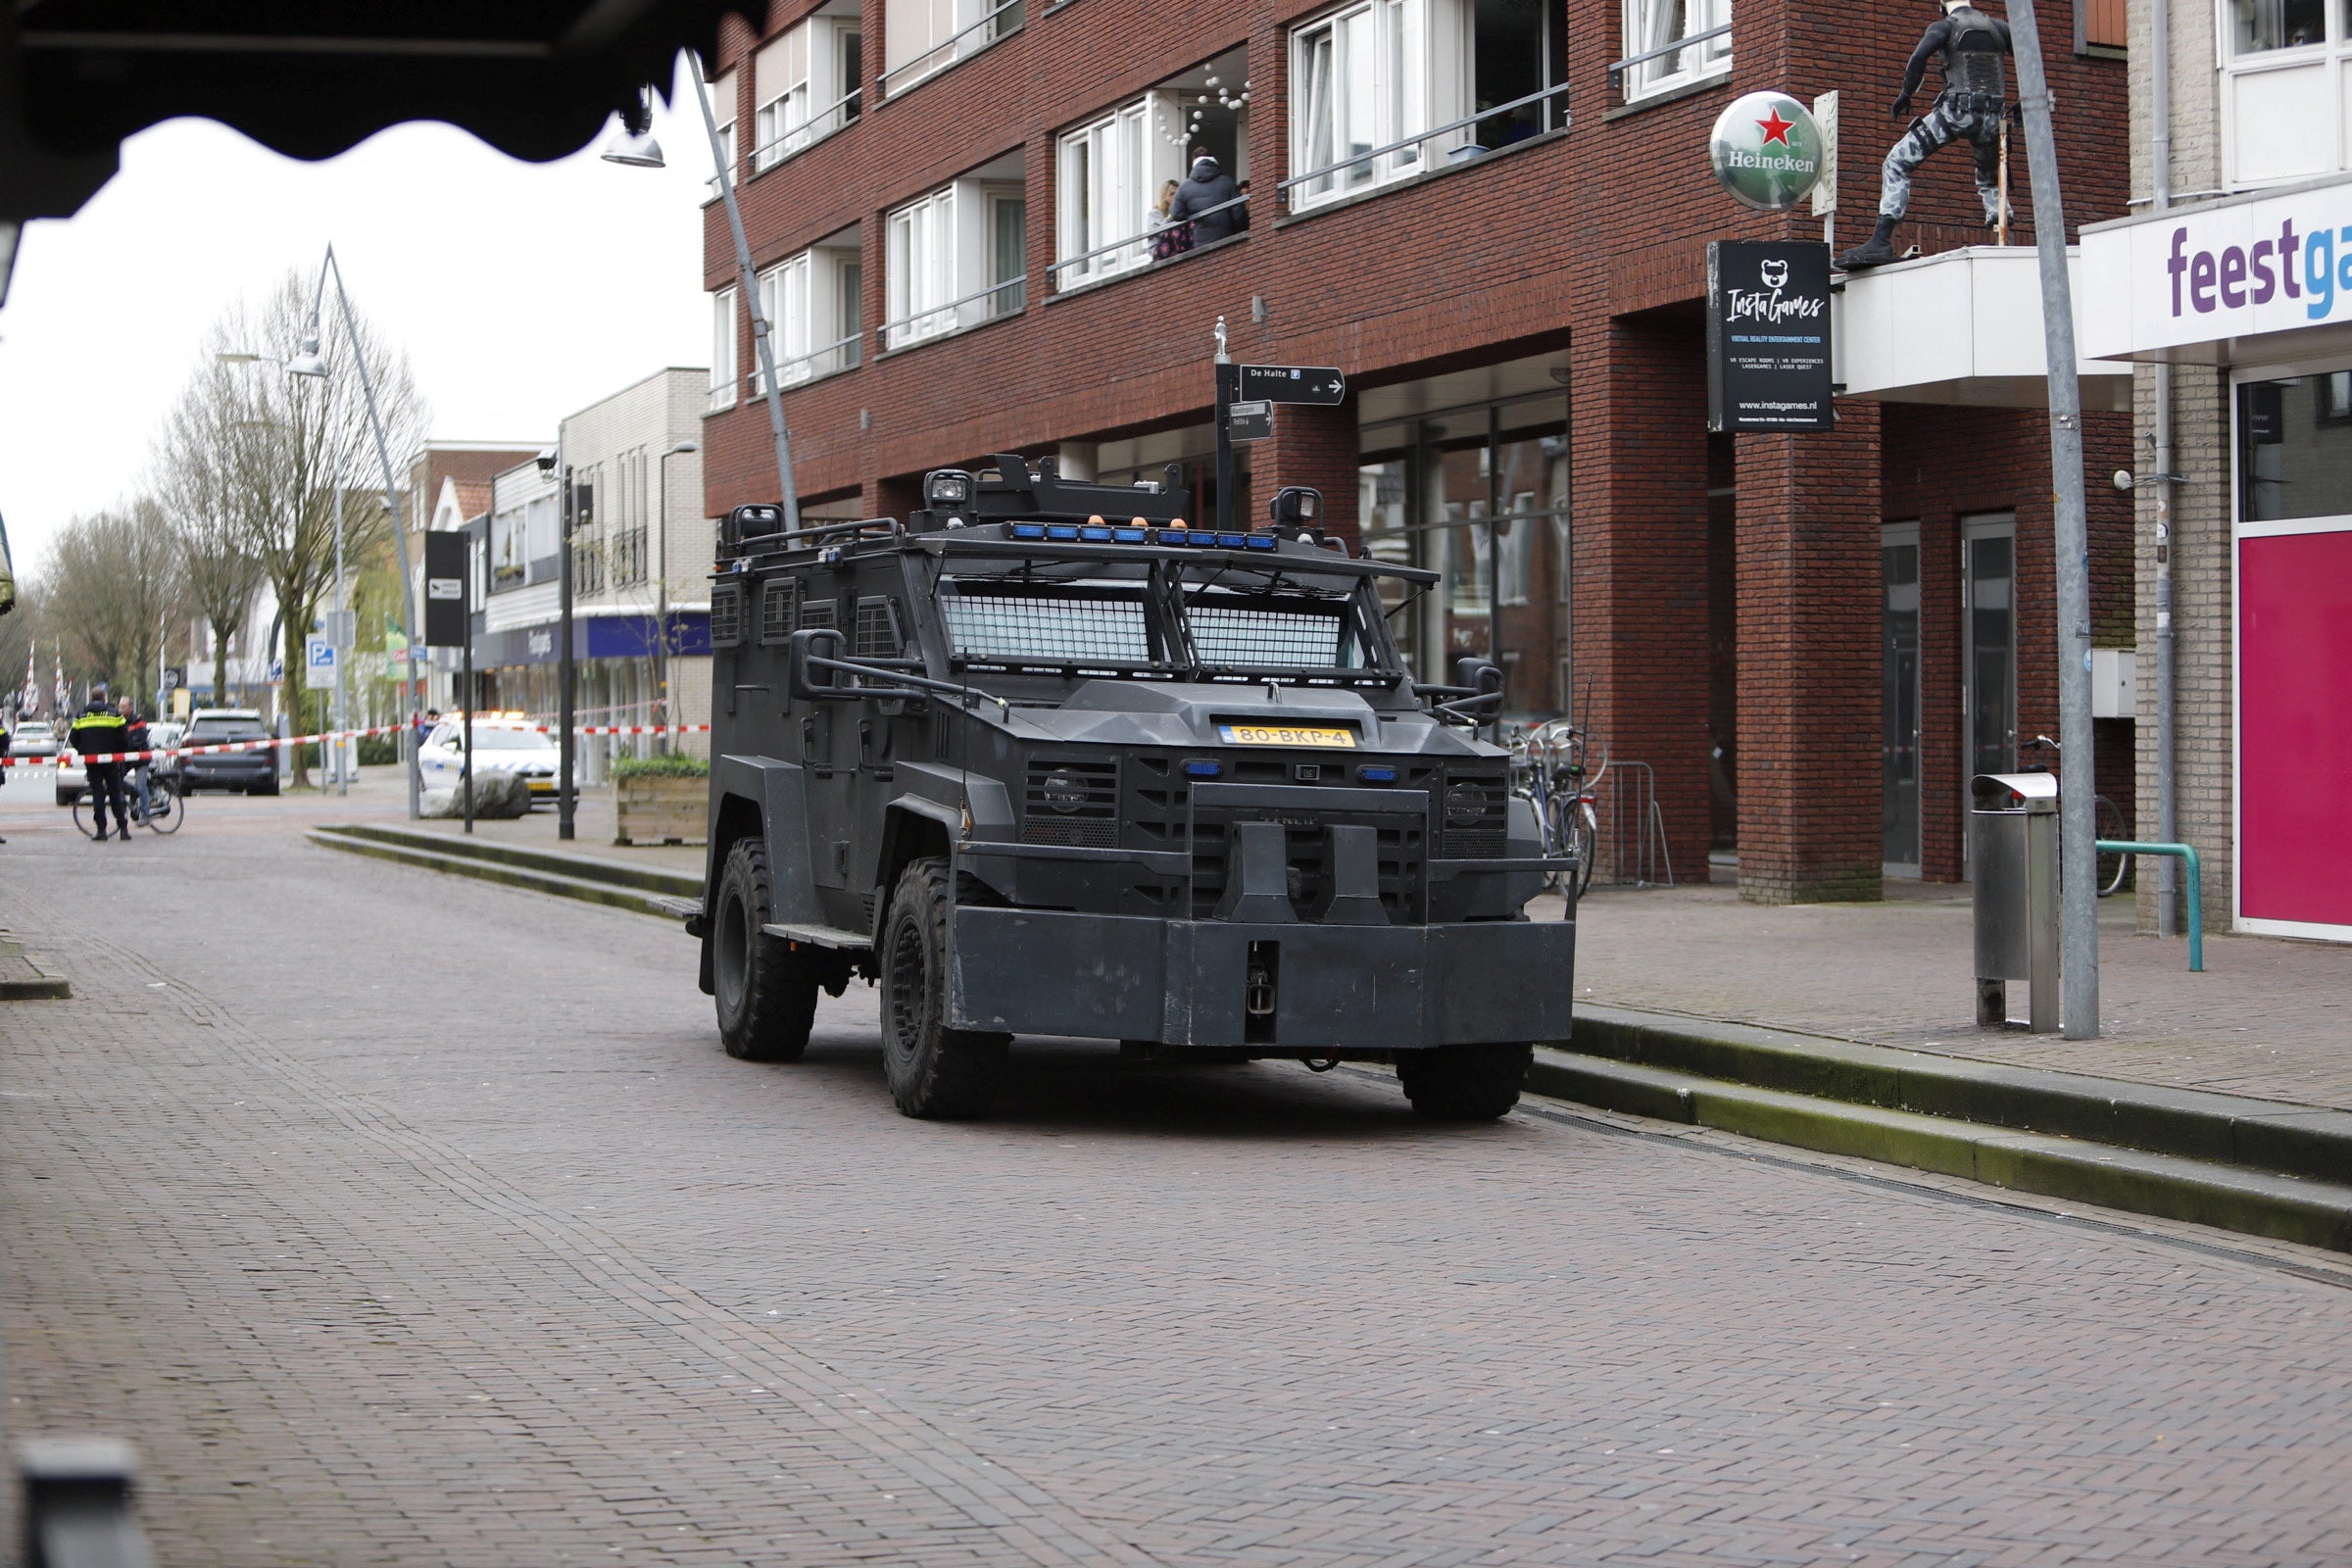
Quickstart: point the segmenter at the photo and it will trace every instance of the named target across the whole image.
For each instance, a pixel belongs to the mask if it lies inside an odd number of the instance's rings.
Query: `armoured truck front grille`
[[[1118,831],[1118,767],[1116,761],[1097,760],[1062,760],[1034,759],[1026,769],[1021,839],[1026,843],[1096,848],[1116,848]]]

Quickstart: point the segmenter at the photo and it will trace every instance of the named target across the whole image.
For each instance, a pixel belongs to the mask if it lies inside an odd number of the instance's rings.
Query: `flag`
[[[54,716],[60,718],[67,715],[71,707],[71,690],[63,673],[62,653],[56,664],[53,689],[55,704]]]

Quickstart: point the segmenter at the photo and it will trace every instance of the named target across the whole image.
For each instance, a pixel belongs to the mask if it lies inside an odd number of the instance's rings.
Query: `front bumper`
[[[1571,1033],[1574,922],[1486,921],[1413,927],[1171,920],[962,906],[953,911],[950,932],[950,1024],[967,1029],[1278,1051],[1384,1052],[1461,1044],[1560,1040]],[[1245,1004],[1254,944],[1260,963],[1272,956],[1276,1002],[1271,1018],[1251,1023]]]

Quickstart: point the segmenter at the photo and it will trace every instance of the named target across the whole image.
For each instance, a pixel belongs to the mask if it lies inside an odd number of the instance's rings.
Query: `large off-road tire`
[[[1486,1121],[1499,1118],[1516,1105],[1532,1063],[1533,1048],[1529,1045],[1462,1045],[1397,1054],[1396,1075],[1416,1113],[1428,1119],[1449,1121]]]
[[[881,1006],[886,1073],[898,1109],[912,1118],[947,1119],[980,1116],[991,1108],[1004,1074],[1010,1036],[947,1028],[947,943],[951,881],[947,861],[930,858],[909,863],[895,889],[882,946]]]
[[[711,926],[712,986],[720,1036],[727,1054],[741,1060],[786,1063],[800,1059],[808,1046],[820,981],[810,955],[794,952],[788,941],[765,933],[762,928],[773,919],[772,880],[763,840],[753,835],[736,841],[722,869]]]

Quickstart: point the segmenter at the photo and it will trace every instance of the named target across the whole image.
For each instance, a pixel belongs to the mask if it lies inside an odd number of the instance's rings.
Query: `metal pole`
[[[2094,737],[2089,685],[2089,573],[2080,394],[2064,216],[2048,91],[2034,0],[2011,0],[2009,15],[2020,80],[2039,265],[2047,363],[2053,485],[2062,778],[2061,816],[2061,956],[2065,1038],[2086,1041],[2099,1035]]]
[[[2176,760],[2175,634],[2173,620],[2172,526],[2175,474],[2172,365],[2160,361],[2154,368],[2155,564],[2154,603],[2155,632],[2154,701],[2156,729],[2156,841],[2178,842]],[[2151,192],[2153,210],[2161,212],[2171,208],[2171,178],[2169,0],[2152,0],[2150,25],[2151,84],[2149,98],[2153,122]],[[2156,913],[2158,934],[2169,938],[2177,931],[2177,891],[2184,869],[2168,857],[2159,858]],[[2191,888],[2192,918],[2201,917]]]
[[[385,497],[399,561],[403,599],[406,673],[402,686],[406,710],[401,714],[400,741],[407,773],[409,818],[420,817],[420,783],[415,730],[416,650],[422,630],[416,613],[415,591],[397,480],[365,354],[331,244],[322,265],[319,285],[320,299],[314,302],[313,321],[318,323],[326,275],[333,272],[338,301],[362,385],[384,478]]]
[[[699,56],[690,48],[687,54],[703,115],[736,253],[741,296],[750,315],[763,380],[778,471],[787,533],[797,534],[801,527],[801,514],[769,327],[759,303],[756,273],[739,208],[732,170],[719,136]]]
[[[1238,371],[1227,351],[1227,333],[1224,318],[1220,315],[1215,325],[1216,350],[1213,363],[1216,487],[1217,491],[1215,518],[1219,530],[1234,529],[1233,493],[1236,484],[1234,456],[1230,436],[1230,412],[1238,381]]]
[[[336,646],[334,706],[335,713],[334,767],[338,796],[347,796],[346,741],[341,732],[348,728],[345,663],[349,639],[345,631],[349,616],[345,553],[344,487],[338,480],[334,497],[336,540],[336,618],[331,637]]]
[[[561,529],[559,660],[560,760],[558,839],[569,842],[575,835],[574,795],[575,748],[575,662],[573,648],[574,603],[573,532],[574,524],[574,491],[571,466],[564,464],[559,469],[563,489],[560,506]]]
[[[474,573],[470,533],[463,592],[466,635],[463,641],[461,728],[462,734],[461,780],[463,831],[469,836],[474,830],[474,804],[472,799],[473,710],[476,705],[473,666],[471,591]]]

